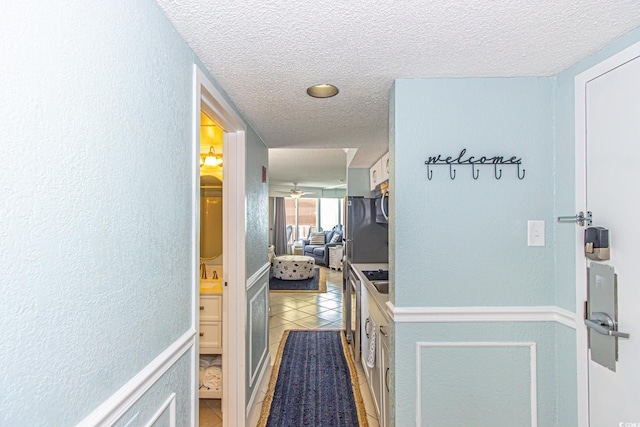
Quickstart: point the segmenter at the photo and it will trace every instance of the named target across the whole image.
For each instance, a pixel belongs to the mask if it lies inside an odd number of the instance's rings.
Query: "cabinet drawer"
[[[222,321],[222,295],[200,295],[200,321]]]
[[[199,340],[201,353],[203,349],[209,351],[215,349],[221,351],[222,347],[222,322],[200,322],[200,336]]]

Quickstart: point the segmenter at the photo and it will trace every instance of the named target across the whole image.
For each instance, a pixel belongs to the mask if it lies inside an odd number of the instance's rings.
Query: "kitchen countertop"
[[[387,307],[386,303],[389,301],[389,294],[381,294],[370,282],[362,272],[364,270],[376,270],[380,269],[385,270],[389,269],[387,263],[353,263],[351,266],[359,278],[362,285],[366,287],[366,291],[372,296],[381,312],[386,317],[388,317],[387,312]]]

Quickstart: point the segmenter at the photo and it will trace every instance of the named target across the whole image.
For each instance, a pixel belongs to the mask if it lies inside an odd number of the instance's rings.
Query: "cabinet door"
[[[387,181],[389,178],[389,153],[387,152],[381,159],[381,182]]]
[[[381,397],[380,393],[381,381],[381,364],[380,353],[381,337],[379,331],[380,318],[381,318],[378,307],[374,299],[373,295],[368,295],[368,308],[371,321],[369,325],[369,333],[370,337],[375,333],[375,347],[373,350],[375,354],[375,363],[373,368],[367,368],[369,371],[369,383],[372,394],[372,399],[379,419],[381,419]],[[367,356],[369,352],[369,347],[367,347]],[[363,357],[366,364],[366,356]]]
[[[222,322],[200,322],[200,353],[222,353]]]
[[[370,370],[366,367],[366,362],[369,346],[370,329],[369,312],[369,298],[368,293],[364,284],[361,284],[360,328],[361,328],[360,334],[361,338],[360,344],[361,346],[361,361],[362,367],[368,382],[370,381]]]
[[[376,186],[381,183],[382,165],[381,160],[380,158],[370,169],[370,191],[374,191]]]
[[[200,321],[222,321],[222,295],[216,294],[200,294]]]
[[[380,427],[385,427],[390,426],[389,401],[389,364],[388,366],[389,358],[388,337],[382,337],[383,333],[389,333],[387,328],[381,325],[382,329],[378,328],[381,335],[381,340],[379,348],[380,350],[380,365],[381,369],[380,373],[381,377],[380,391],[380,414],[379,423]]]

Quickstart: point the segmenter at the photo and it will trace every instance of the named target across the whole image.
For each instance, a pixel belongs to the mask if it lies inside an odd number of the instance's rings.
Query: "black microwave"
[[[388,201],[389,195],[388,191],[384,191],[381,195],[377,196],[375,200],[376,219],[376,223],[388,223],[389,215]]]

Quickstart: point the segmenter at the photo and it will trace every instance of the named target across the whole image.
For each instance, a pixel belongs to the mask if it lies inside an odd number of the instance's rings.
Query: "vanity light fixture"
[[[336,86],[329,84],[319,84],[311,86],[307,90],[307,94],[312,97],[319,98],[327,98],[332,97],[338,94],[340,90]]]
[[[209,153],[205,155],[201,155],[200,162],[200,167],[204,166],[211,167],[220,166],[223,161],[220,155],[216,154],[213,146],[211,145]]]

